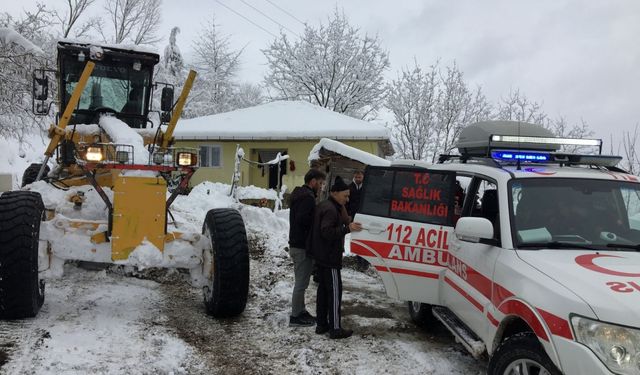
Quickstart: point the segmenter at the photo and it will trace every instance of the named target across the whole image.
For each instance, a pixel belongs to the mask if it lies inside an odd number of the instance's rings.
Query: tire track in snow
[[[165,328],[151,323],[161,317],[161,313],[153,307],[162,296],[156,282],[126,277],[111,273],[80,270],[67,265],[65,278],[48,282],[45,303],[37,318],[11,322],[0,322],[0,343],[8,347],[6,361],[0,372],[8,374],[20,373],[37,374],[85,373],[98,374],[177,374],[198,373],[201,360],[195,356],[191,347],[167,332]]]

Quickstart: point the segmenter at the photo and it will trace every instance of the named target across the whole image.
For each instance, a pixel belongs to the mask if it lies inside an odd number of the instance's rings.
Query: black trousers
[[[317,321],[317,325],[328,327],[332,330],[337,330],[341,328],[341,313],[342,283],[340,269],[333,268],[329,268],[318,265],[317,267],[318,285],[316,307]]]

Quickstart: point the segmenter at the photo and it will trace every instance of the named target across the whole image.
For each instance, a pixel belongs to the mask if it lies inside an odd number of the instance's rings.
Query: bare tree
[[[103,33],[104,40],[110,40],[115,43],[121,43],[129,41],[136,45],[143,44],[154,44],[160,40],[156,35],[161,19],[160,6],[161,8],[161,0],[107,0],[105,7],[109,21],[113,29],[113,34],[111,38],[107,38]]]
[[[622,135],[622,139],[619,146],[619,155],[622,150],[623,163],[622,167],[631,174],[636,175],[640,172],[640,155],[637,150],[637,147],[640,135],[638,132],[638,124],[634,128],[633,132],[628,131],[624,131]]]
[[[437,98],[437,67],[431,67],[430,71],[424,72],[416,62],[413,69],[403,69],[397,80],[392,81],[388,88],[387,107],[393,114],[395,119],[395,124],[391,127],[393,144],[400,157],[407,159],[423,160],[428,157],[430,141],[435,130]]]
[[[432,66],[425,73],[416,62],[414,68],[410,70],[404,69],[399,78],[389,85],[386,106],[394,114],[395,122],[391,127],[394,146],[402,158],[435,161],[438,155],[451,152],[460,133],[468,124],[489,118],[491,107],[479,86],[473,92],[464,81],[463,74],[455,63],[444,72],[436,65]]]
[[[518,90],[510,92],[508,96],[502,98],[498,105],[497,111],[493,117],[499,120],[507,120],[524,122],[538,124],[551,131],[556,137],[579,138],[588,138],[593,136],[594,132],[584,120],[576,124],[571,124],[564,116],[560,115],[556,118],[549,117],[544,111],[541,105],[537,102],[530,100]],[[592,148],[577,146],[562,146],[563,151],[574,153],[583,152],[590,153],[596,151]]]
[[[440,77],[441,86],[438,99],[436,135],[434,141],[435,146],[431,158],[434,163],[439,154],[447,154],[451,152],[455,146],[455,143],[462,130],[470,123],[488,119],[491,111],[491,107],[485,97],[480,87],[476,88],[475,92],[471,91],[464,80],[463,73],[455,62],[452,66],[446,68],[446,73]]]
[[[201,116],[222,112],[232,109],[230,102],[233,96],[234,88],[234,79],[239,68],[239,59],[243,49],[235,50],[230,46],[230,38],[220,33],[213,17],[201,30],[192,46],[195,53],[194,64],[199,72],[198,79],[194,85],[190,98],[185,109],[186,116],[190,117]]]
[[[17,19],[6,13],[0,14],[0,137],[16,139],[21,143],[25,141],[27,134],[43,130],[52,119],[35,116],[31,111],[31,74],[34,68],[51,64],[51,58],[44,47],[52,45],[52,38],[47,32],[53,20],[53,13],[40,4],[32,11],[25,11],[22,17]]]
[[[60,24],[62,37],[67,38],[71,34],[72,30],[74,31],[73,35],[76,37],[84,37],[91,30],[101,25],[102,20],[98,17],[91,17],[79,25],[78,22],[82,15],[86,13],[87,10],[96,0],[67,0],[67,7],[66,11],[62,13],[57,11],[54,13]]]
[[[547,120],[547,116],[542,109],[541,105],[537,102],[531,101],[517,89],[514,91],[510,91],[508,96],[501,98],[498,104],[496,113],[494,117],[498,120],[503,120],[516,121],[539,124],[544,124]]]
[[[385,100],[385,87],[383,74],[389,66],[388,53],[384,51],[377,36],[361,35],[358,29],[350,25],[345,15],[336,11],[326,26],[322,24],[316,28],[306,25],[303,35],[292,43],[283,33],[263,52],[267,58],[269,71],[265,79],[266,86],[275,91],[274,99],[304,100],[338,112],[361,118],[373,118],[376,111]]]
[[[234,85],[232,93],[232,97],[229,104],[229,109],[232,110],[250,107],[265,103],[263,88],[258,85],[246,82],[245,83],[235,84]]]

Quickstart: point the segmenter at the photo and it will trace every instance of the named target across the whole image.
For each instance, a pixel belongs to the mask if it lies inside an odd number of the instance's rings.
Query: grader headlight
[[[101,147],[98,147],[92,146],[87,148],[86,152],[85,157],[87,161],[97,162],[102,161],[104,157],[102,151]]]
[[[178,166],[193,166],[197,164],[197,156],[195,153],[183,152],[179,152],[177,155],[177,162]]]
[[[128,162],[129,162],[129,152],[125,151],[118,150],[117,152],[116,150],[116,161],[119,163],[124,164]]]

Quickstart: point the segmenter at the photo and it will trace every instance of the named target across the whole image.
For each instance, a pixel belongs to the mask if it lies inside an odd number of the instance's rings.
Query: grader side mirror
[[[174,91],[172,87],[166,87],[162,88],[161,103],[161,111],[165,112],[169,112],[171,111],[173,107],[173,103]]]
[[[34,73],[33,79],[33,83],[32,92],[34,99],[40,101],[44,101],[48,99],[48,92],[49,84],[47,76],[41,77],[36,77]]]
[[[32,110],[35,115],[47,115],[49,111],[49,104],[47,103],[49,86],[49,81],[44,69],[39,69],[33,72],[32,87]]]

